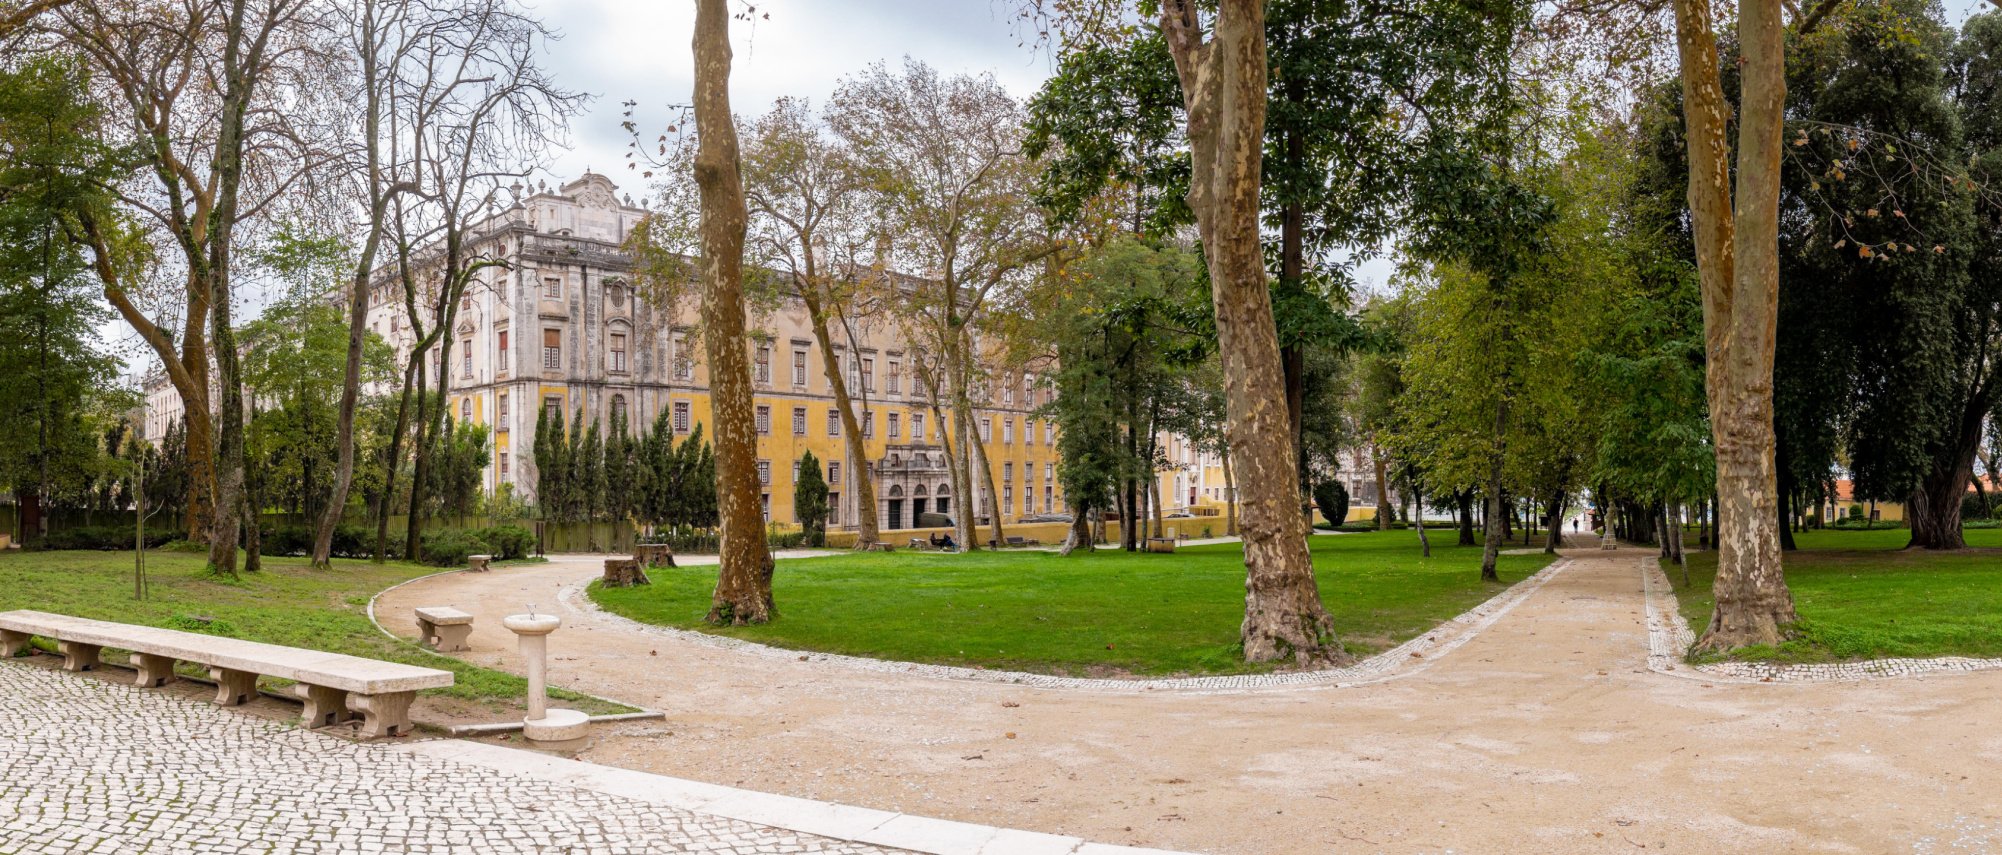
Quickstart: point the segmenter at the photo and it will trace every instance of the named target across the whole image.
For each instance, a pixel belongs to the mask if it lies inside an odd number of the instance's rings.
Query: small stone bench
[[[372,738],[407,734],[412,730],[408,712],[417,690],[454,685],[452,672],[365,658],[153,627],[131,625],[29,610],[0,612],[0,657],[12,657],[25,648],[33,635],[55,640],[63,654],[65,670],[84,671],[96,668],[102,647],[131,651],[138,670],[137,686],[151,688],[172,681],[177,660],[205,665],[218,687],[215,703],[225,706],[242,705],[256,693],[256,678],[261,675],[295,681],[294,694],[305,702],[303,717],[308,727],[325,726],[360,717],[364,736]]]
[[[441,652],[470,650],[468,641],[472,628],[473,616],[455,608],[449,607],[421,607],[414,610],[416,620],[424,643]]]
[[[468,555],[468,572],[489,572],[492,555]]]
[[[1176,551],[1177,541],[1172,538],[1150,538],[1145,539],[1145,548],[1148,553],[1172,553]]]

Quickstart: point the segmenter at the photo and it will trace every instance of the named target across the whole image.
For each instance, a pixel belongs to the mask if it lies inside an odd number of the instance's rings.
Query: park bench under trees
[[[345,655],[155,627],[139,626],[29,610],[0,612],[0,658],[12,658],[27,646],[32,635],[55,640],[63,654],[65,671],[86,671],[98,667],[100,650],[108,647],[132,652],[139,686],[151,689],[175,680],[174,667],[177,660],[205,665],[218,688],[215,703],[225,706],[242,705],[254,695],[259,674],[294,681],[293,693],[305,702],[303,719],[310,728],[362,718],[361,734],[370,738],[408,734],[412,730],[408,712],[417,690],[453,686],[454,675],[447,671]]]

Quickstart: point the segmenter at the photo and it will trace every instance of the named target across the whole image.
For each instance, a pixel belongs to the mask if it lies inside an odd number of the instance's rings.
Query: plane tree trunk
[[[1264,0],[1220,0],[1212,26],[1206,27],[1195,0],[1166,0],[1159,7],[1161,27],[1176,68],[1186,110],[1192,169],[1188,198],[1206,254],[1228,403],[1228,439],[1245,484],[1242,526],[1246,567],[1246,612],[1240,631],[1245,658],[1253,662],[1289,659],[1300,665],[1349,662],[1321,600],[1308,549],[1299,486],[1299,473],[1271,299],[1262,256],[1259,182],[1268,78]]]
[[[746,319],[742,285],[742,263],[748,216],[739,167],[738,139],[730,106],[729,81],[732,58],[728,29],[728,0],[697,0],[693,48],[695,59],[694,110],[699,141],[694,170],[700,196],[702,315],[711,383],[720,525],[719,573],[707,622],[734,625],[769,622],[775,610],[771,586],[774,566],[765,538],[758,477],[751,372],[745,346]]]

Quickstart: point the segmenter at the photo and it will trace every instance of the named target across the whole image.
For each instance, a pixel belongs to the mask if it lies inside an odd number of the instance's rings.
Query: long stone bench
[[[174,663],[184,661],[205,665],[218,688],[215,703],[229,707],[246,703],[256,691],[256,678],[261,675],[295,681],[294,693],[305,702],[304,721],[312,728],[361,717],[363,734],[371,738],[409,734],[411,727],[408,712],[417,690],[453,685],[452,672],[365,658],[160,628],[125,624],[29,610],[0,612],[0,657],[12,658],[36,635],[57,641],[67,671],[84,671],[96,668],[102,647],[131,651],[137,670],[137,686],[159,687],[174,679]]]

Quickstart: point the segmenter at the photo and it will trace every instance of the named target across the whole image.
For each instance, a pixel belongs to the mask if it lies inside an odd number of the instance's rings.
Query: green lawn
[[[1784,555],[1785,573],[1801,619],[1797,637],[1778,647],[1748,647],[1735,658],[1787,662],[1822,662],[1894,657],[1920,658],[1951,655],[2002,657],[2002,529],[1969,529],[1965,533],[1971,549],[1951,554],[1901,550],[1910,537],[1904,528],[1860,531],[1819,530],[1796,534],[1799,550]],[[1679,573],[1671,566],[1667,571],[1679,594],[1681,612],[1700,635],[1715,608],[1711,592],[1716,566],[1715,552],[1690,553],[1691,588],[1684,590]]]
[[[721,629],[703,624],[716,571],[704,567],[650,571],[652,586],[592,591],[591,596],[609,610],[644,622],[700,630],[784,647],[899,660],[1076,675],[1216,674],[1260,670],[1241,662],[1237,647],[1244,597],[1241,549],[1235,543],[1184,548],[1173,554],[1131,554],[1109,549],[1063,557],[1045,551],[1012,551],[949,555],[900,551],[779,562],[774,587],[781,617],[767,625]],[[1433,532],[1433,558],[1421,558],[1415,532],[1395,532],[1313,537],[1312,542],[1321,594],[1347,649],[1362,656],[1386,649],[1470,608],[1507,586],[1479,581],[1479,549],[1448,546],[1452,532]],[[1504,582],[1515,582],[1549,563],[1541,554],[1501,558]]]
[[[174,552],[148,552],[150,599],[133,599],[133,553],[82,551],[33,552],[12,549],[0,554],[0,610],[32,609],[113,621],[209,632],[265,642],[362,656],[448,670],[456,673],[455,686],[427,693],[488,705],[518,705],[527,693],[524,678],[475,666],[387,638],[367,619],[366,606],[373,594],[407,579],[438,572],[438,568],[408,564],[337,560],[331,572],[313,572],[302,558],[265,558],[263,571],[232,582],[204,573],[205,555]],[[626,707],[562,690],[551,693],[592,714],[630,710]]]

